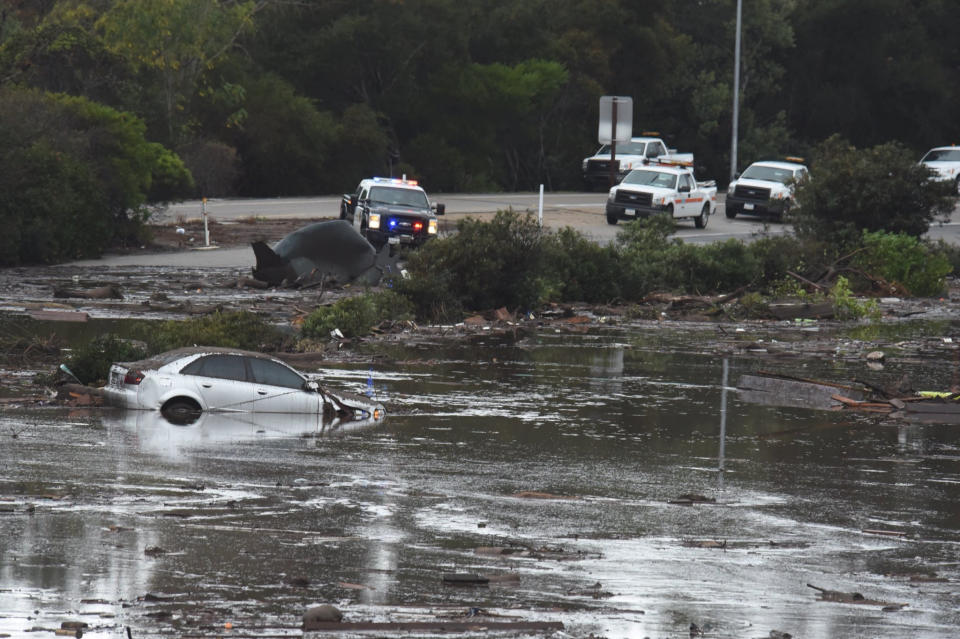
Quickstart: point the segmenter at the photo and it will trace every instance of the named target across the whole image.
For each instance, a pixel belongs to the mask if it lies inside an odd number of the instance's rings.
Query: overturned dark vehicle
[[[262,241],[254,242],[252,246],[257,261],[252,273],[256,280],[275,286],[305,286],[326,282],[337,284],[359,281],[372,285],[378,284],[383,276],[396,272],[396,259],[385,247],[378,251],[347,222],[340,220],[331,220],[307,225],[284,237],[272,248]]]

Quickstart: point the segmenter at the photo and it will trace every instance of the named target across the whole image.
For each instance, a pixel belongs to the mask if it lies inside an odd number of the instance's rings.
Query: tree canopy
[[[729,172],[736,0],[486,0],[477,3],[452,0],[176,0],[148,3],[131,0],[9,0],[0,14],[0,86],[6,93],[34,91],[71,95],[142,121],[144,138],[180,156],[196,178],[193,195],[282,195],[338,193],[371,173],[416,175],[430,190],[579,188],[581,159],[595,149],[599,96],[614,94],[634,97],[634,130],[658,130],[674,148],[695,153],[701,177],[720,179]],[[960,139],[960,43],[955,6],[941,0],[753,0],[744,6],[738,169],[758,159],[807,153],[835,133],[862,149],[895,142],[906,157]]]

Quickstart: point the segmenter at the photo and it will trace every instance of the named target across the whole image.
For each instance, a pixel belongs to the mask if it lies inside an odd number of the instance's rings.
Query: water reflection
[[[106,414],[102,421],[107,428],[121,428],[134,436],[134,441],[141,451],[173,457],[181,455],[184,450],[206,445],[276,438],[305,437],[330,437],[357,432],[383,424],[373,419],[345,421],[338,419],[324,419],[323,415],[272,413],[229,413],[203,412],[198,414],[196,421],[186,425],[170,421],[160,411],[138,410],[119,410]]]

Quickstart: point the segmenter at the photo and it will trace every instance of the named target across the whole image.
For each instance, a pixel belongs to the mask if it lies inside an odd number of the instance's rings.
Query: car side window
[[[666,155],[665,150],[662,144],[658,142],[648,144],[647,150],[646,157],[650,158],[654,158],[662,155]]]
[[[692,191],[692,181],[689,175],[682,175],[680,185],[682,187],[686,187]]]
[[[253,376],[253,380],[257,383],[274,386],[297,389],[303,388],[304,382],[304,378],[296,372],[289,368],[273,361],[251,358],[249,362]]]
[[[247,381],[245,358],[238,355],[211,355],[197,359],[180,370],[181,374],[193,375],[238,381]]]

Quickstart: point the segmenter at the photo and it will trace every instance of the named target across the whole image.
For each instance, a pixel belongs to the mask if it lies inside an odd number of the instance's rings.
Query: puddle
[[[566,637],[687,637],[693,623],[708,637],[764,637],[773,629],[800,637],[955,637],[960,536],[960,433],[954,425],[908,424],[873,415],[747,403],[733,388],[739,376],[766,368],[819,379],[866,375],[861,359],[839,355],[822,334],[754,328],[737,343],[707,324],[676,327],[620,327],[451,343],[426,339],[413,346],[379,345],[373,372],[377,397],[389,409],[386,422],[331,430],[295,416],[208,416],[191,426],[173,426],[148,413],[43,408],[0,413],[0,634],[59,628],[62,621],[86,621],[84,636],[117,637],[129,626],[132,636],[300,636],[301,614],[312,605],[332,603],[352,622],[410,623],[461,620],[562,622]],[[937,339],[918,328],[872,379],[883,384],[909,373],[917,383],[942,385],[955,372],[953,357],[927,357]],[[365,391],[369,365],[327,363],[319,372],[345,390]],[[868,604],[822,601],[809,586],[862,595]],[[802,359],[780,359],[745,343],[809,349]],[[465,573],[490,577],[485,585],[449,585],[443,575]],[[808,355],[818,338],[829,355]],[[703,496],[705,502],[675,503],[683,495]],[[543,636],[552,633],[529,630],[508,636]],[[437,636],[421,629],[404,636]]]

